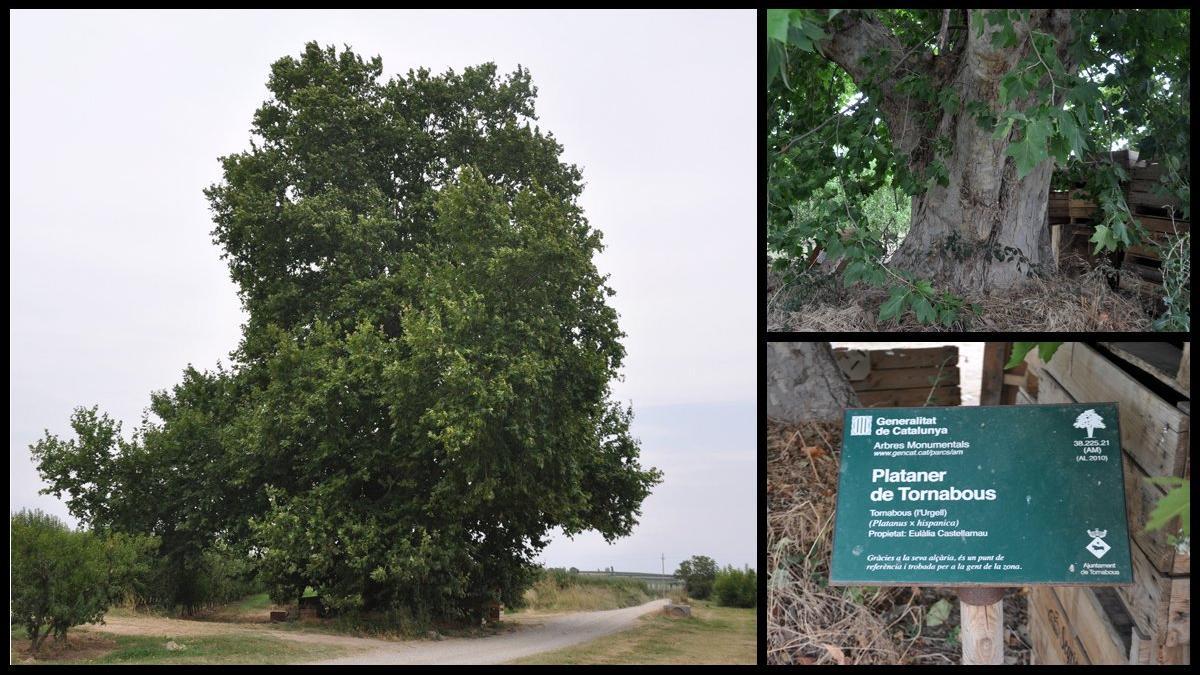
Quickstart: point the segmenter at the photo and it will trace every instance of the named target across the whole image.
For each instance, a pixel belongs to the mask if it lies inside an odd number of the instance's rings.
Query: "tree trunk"
[[[1045,217],[1053,160],[1045,160],[1020,180],[1013,159],[1005,155],[1010,143],[1020,139],[1016,126],[1007,136],[993,140],[991,128],[982,128],[965,106],[978,101],[998,116],[1007,109],[1026,110],[1033,104],[1035,94],[1002,106],[999,102],[999,82],[1030,50],[1028,35],[1034,29],[1057,37],[1059,58],[1071,69],[1065,47],[1071,40],[1070,10],[1030,10],[1028,22],[1014,22],[1017,47],[993,47],[992,36],[1001,25],[979,25],[975,12],[963,12],[967,27],[946,50],[935,56],[923,50],[907,50],[887,28],[866,12],[838,15],[830,39],[817,44],[822,54],[842,66],[861,87],[876,86],[877,102],[889,128],[896,153],[906,158],[909,170],[920,176],[938,159],[947,167],[948,185],[937,185],[912,199],[910,231],[888,263],[958,290],[1001,289],[1021,285],[1032,271],[1052,272],[1056,267]],[[901,91],[900,76],[914,74],[931,79],[936,90],[952,89],[960,104],[948,109]],[[863,64],[864,57],[881,47],[893,56],[892,75],[880,82]],[[934,147],[938,138],[951,141],[950,152],[938,155]]]
[[[859,406],[858,398],[834,359],[832,350],[828,342],[768,342],[767,384],[768,416],[787,422],[822,421],[840,420],[845,408]]]
[[[910,231],[889,263],[960,290],[1018,287],[1033,272],[1051,272],[1056,268],[1049,228],[1044,225],[1053,161],[1045,160],[1019,181],[1013,161],[1005,155],[1011,138],[992,139],[990,130],[981,129],[971,114],[954,114],[940,123],[954,138],[953,150],[944,160],[948,173],[948,186],[937,185],[912,199]],[[979,95],[960,84],[956,89],[963,100]]]

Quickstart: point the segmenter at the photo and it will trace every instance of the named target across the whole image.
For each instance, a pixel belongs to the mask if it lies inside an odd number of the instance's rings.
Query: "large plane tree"
[[[381,61],[309,43],[299,58],[283,57],[270,68],[269,99],[254,114],[250,149],[223,158],[224,179],[207,190],[220,244],[248,316],[231,368],[203,374],[189,370],[182,386],[155,396],[154,415],[128,440],[108,417],[83,409],[73,419],[77,439],[47,437],[33,447],[44,477],[84,521],[111,529],[156,532],[183,558],[219,540],[255,555],[276,600],[295,600],[311,585],[333,608],[394,611],[440,619],[478,619],[490,602],[517,603],[535,568],[534,559],[556,527],[568,535],[593,530],[610,540],[629,534],[660,472],[639,464],[640,445],[630,432],[631,410],[612,400],[609,387],[625,356],[610,289],[592,261],[602,242],[577,203],[582,187],[580,170],[560,160],[561,145],[535,125],[535,89],[526,69],[500,76],[491,64],[438,74],[421,69],[383,82]]]
[[[1111,143],[1127,144],[1168,169],[1163,186],[1188,203],[1190,51],[1188,10],[927,9],[923,10],[767,10],[769,214],[772,245],[787,257],[809,255],[816,246],[846,260],[845,283],[865,282],[892,287],[892,297],[882,310],[890,317],[910,307],[923,322],[953,321],[960,306],[936,290],[964,291],[1018,287],[1030,275],[1051,273],[1055,266],[1044,216],[1053,172],[1060,181],[1085,180],[1104,212],[1093,241],[1099,251],[1136,244],[1140,235],[1118,187],[1126,171],[1107,156]],[[886,184],[912,196],[910,230],[885,261],[886,238],[862,207],[864,199]],[[792,211],[794,204],[815,198],[820,208],[799,219]]]

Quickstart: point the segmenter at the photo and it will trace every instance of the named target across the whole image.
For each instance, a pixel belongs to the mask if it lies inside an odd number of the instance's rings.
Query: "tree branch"
[[[937,47],[939,55],[943,54],[945,50],[948,33],[950,14],[950,9],[944,9],[942,18],[941,27],[938,36]]]
[[[923,76],[933,76],[932,54],[920,50],[925,41],[920,41],[906,51],[899,39],[885,26],[868,13],[854,10],[840,13],[827,26],[831,37],[814,44],[819,54],[842,67],[865,94],[871,86],[878,90],[880,98],[877,102],[890,127],[896,151],[907,154],[916,148],[919,139],[915,128],[903,123],[907,112],[924,108],[923,102],[897,90],[899,79],[893,76],[900,69]],[[879,71],[868,67],[862,62],[868,55],[881,49],[891,57]]]

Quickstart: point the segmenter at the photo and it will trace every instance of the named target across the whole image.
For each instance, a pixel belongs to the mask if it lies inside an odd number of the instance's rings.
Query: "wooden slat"
[[[1135,625],[1131,631],[1131,646],[1129,658],[1129,663],[1137,665],[1149,665],[1153,663],[1154,655],[1154,648],[1153,641],[1143,633]]]
[[[958,361],[958,347],[953,345],[930,348],[906,348],[870,350],[870,361],[871,369],[875,370],[949,367],[956,365]]]
[[[862,380],[850,383],[856,391],[871,391],[889,389],[908,389],[925,387],[959,385],[959,371],[957,366],[943,368],[924,368],[881,370],[872,369],[870,373]]]
[[[1000,405],[1003,386],[1004,366],[1008,357],[1009,342],[986,342],[984,348],[981,382],[980,405]]]
[[[1177,232],[1181,234],[1190,231],[1190,222],[1177,219],[1173,221],[1167,218],[1143,215],[1135,215],[1135,219],[1146,229],[1153,232],[1172,234]]]
[[[1161,257],[1159,253],[1155,248],[1143,245],[1135,245],[1127,247],[1126,251],[1127,255],[1139,256],[1147,260],[1161,261]]]
[[[1004,375],[1003,382],[1004,386],[1020,386],[1025,383],[1025,378],[1023,374],[1014,374],[1010,373]]]
[[[1105,342],[1100,343],[1116,356],[1150,375],[1184,395],[1188,395],[1188,390],[1180,385],[1177,379],[1183,352],[1179,347],[1167,342]]]
[[[1182,645],[1190,644],[1190,577],[1180,577],[1172,580],[1168,612],[1168,624],[1162,644],[1165,650]]]
[[[860,401],[864,407],[893,407],[916,406],[928,405],[947,406],[961,404],[960,389],[956,386],[934,388],[932,397],[930,397],[930,387],[907,389],[900,389],[865,391],[857,392]]]
[[[1186,440],[1190,419],[1181,411],[1145,387],[1093,349],[1083,344],[1067,342],[1062,345],[1045,368],[1077,401],[1104,402],[1119,402],[1122,446],[1148,474],[1162,476],[1181,476],[1187,457]]]
[[[1069,626],[1063,609],[1051,587],[1032,587],[1029,598],[1029,607],[1031,618],[1036,615],[1038,620],[1036,628],[1031,625],[1031,635],[1039,664],[1064,665],[1091,664],[1087,654]]]
[[[1039,380],[1038,374],[1031,368],[1027,368],[1025,382],[1022,387],[1025,392],[1033,399],[1036,400],[1038,394]]]
[[[1027,600],[1028,604],[1028,627],[1031,646],[1030,665],[1063,665],[1063,662],[1057,650],[1051,646],[1052,637],[1049,631],[1043,624],[1040,611],[1034,604],[1034,595],[1037,591],[1036,586],[1031,592]]]
[[[1105,610],[1091,589],[1086,587],[1051,587],[1063,610],[1068,625],[1082,646],[1091,664],[1103,664],[1120,665],[1128,662],[1128,648],[1124,639],[1110,620]]]
[[[1166,528],[1147,533],[1144,528],[1150,513],[1158,502],[1167,493],[1164,488],[1149,482],[1147,474],[1123,453],[1126,508],[1132,538],[1158,571],[1164,574],[1186,574],[1190,572],[1190,555],[1181,554],[1167,541],[1168,536]]]
[[[1172,579],[1159,573],[1141,549],[1137,545],[1130,547],[1133,569],[1134,585],[1116,587],[1119,595],[1124,602],[1137,626],[1145,633],[1154,637],[1156,644],[1160,644],[1159,633],[1167,628]]]
[[[1190,341],[1184,344],[1179,367],[1176,377],[1177,382],[1180,388],[1190,396]]]

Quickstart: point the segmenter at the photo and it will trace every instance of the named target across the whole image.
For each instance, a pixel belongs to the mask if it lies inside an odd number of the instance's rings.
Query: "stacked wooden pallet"
[[[1078,343],[1064,343],[1049,362],[1044,364],[1033,350],[1025,359],[1034,391],[1024,385],[1016,398],[1019,403],[1117,402],[1120,410],[1121,441],[1135,585],[1113,589],[1039,587],[1030,594],[1030,624],[1034,664],[1074,663],[1085,664],[1141,663],[1190,664],[1190,553],[1168,542],[1170,529],[1146,533],[1144,527],[1150,512],[1166,490],[1145,480],[1151,476],[1190,477],[1188,442],[1190,430],[1190,346],[1167,343],[1101,343],[1093,347]]]
[[[1139,159],[1136,151],[1111,152],[1112,159],[1125,167],[1131,179],[1123,184],[1125,199],[1131,213],[1147,234],[1146,240],[1125,250],[1121,266],[1128,268],[1151,285],[1161,285],[1161,257],[1158,247],[1166,243],[1172,235],[1190,232],[1190,222],[1182,219],[1182,204],[1177,197],[1167,194],[1161,189],[1164,167],[1159,164],[1151,164]],[[1061,262],[1069,257],[1094,262],[1090,241],[1100,209],[1083,190],[1073,190],[1051,192],[1048,199],[1047,220],[1051,230],[1054,249]]]
[[[834,349],[835,358],[865,407],[940,406],[960,405],[961,401],[958,349],[954,345],[928,348],[907,348],[867,350]]]

